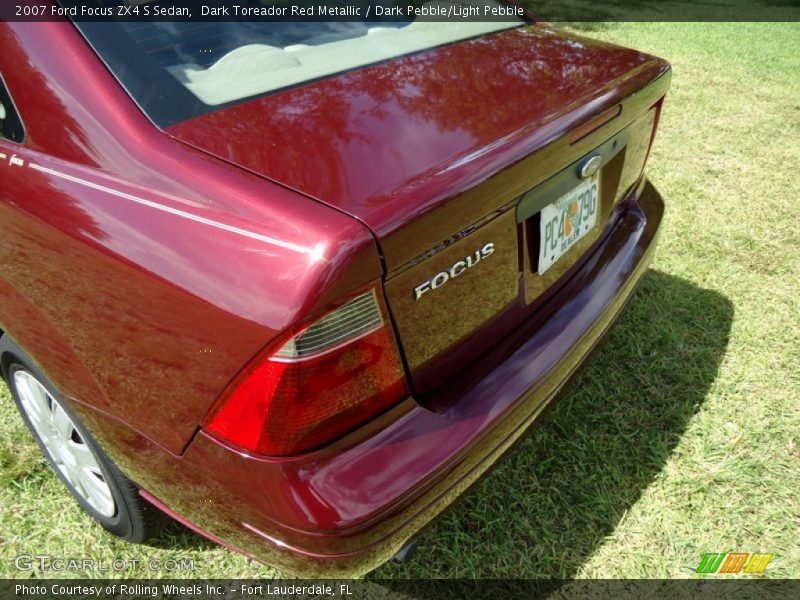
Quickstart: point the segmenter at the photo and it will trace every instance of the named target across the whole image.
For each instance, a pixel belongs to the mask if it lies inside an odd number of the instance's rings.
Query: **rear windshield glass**
[[[151,119],[160,126],[167,126],[242,100],[303,84],[347,70],[520,25],[522,21],[514,17],[491,21],[436,22],[422,18],[401,20],[393,16],[358,22],[275,22],[236,20],[213,22],[163,22],[146,20],[106,22],[79,22],[75,23],[99,55]],[[418,2],[419,6],[484,6],[494,0],[457,0],[453,2]],[[248,8],[283,4],[280,0],[242,0],[238,5]],[[415,3],[404,0],[396,4],[406,7]],[[119,4],[118,0],[106,2],[100,0],[97,4]],[[139,0],[127,0],[132,4],[148,4]]]

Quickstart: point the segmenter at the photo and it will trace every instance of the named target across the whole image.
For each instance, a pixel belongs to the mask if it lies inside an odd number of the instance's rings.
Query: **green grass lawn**
[[[580,26],[580,32],[665,57],[673,64],[673,81],[648,172],[668,203],[662,239],[652,268],[615,331],[563,400],[497,469],[422,537],[417,559],[408,564],[390,563],[373,573],[378,577],[691,577],[705,551],[774,552],[765,577],[800,577],[800,374],[800,183],[800,24],[624,24]],[[0,398],[0,577],[19,576],[12,562],[19,553],[112,559],[194,558],[195,571],[183,574],[201,577],[274,577],[274,571],[223,549],[175,525],[150,545],[131,546],[110,536],[81,513],[40,456],[4,388]],[[142,570],[124,575],[159,576]]]

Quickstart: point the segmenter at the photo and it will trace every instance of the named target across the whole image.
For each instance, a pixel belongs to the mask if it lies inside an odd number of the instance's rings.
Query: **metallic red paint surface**
[[[292,324],[323,311],[347,294],[381,282],[386,273],[439,240],[411,238],[403,227],[427,214],[447,235],[457,214],[432,210],[444,200],[569,131],[571,127],[664,73],[666,64],[645,55],[534,28],[508,32],[394,61],[230,108],[171,128],[168,136],[156,129],[142,114],[71,25],[65,23],[0,24],[0,69],[27,127],[27,139],[19,145],[0,139],[0,153],[17,156],[24,164],[0,163],[0,328],[15,337],[57,385],[121,467],[148,492],[187,521],[242,550],[300,571],[310,566],[325,572],[360,572],[379,563],[380,548],[393,549],[420,528],[409,524],[426,500],[459,483],[452,474],[469,459],[488,466],[493,434],[502,424],[522,428],[531,412],[538,383],[563,384],[567,377],[556,369],[614,301],[627,298],[631,279],[645,266],[661,216],[661,200],[651,188],[639,204],[634,196],[622,204],[602,243],[541,312],[482,358],[481,377],[437,414],[409,399],[386,415],[319,451],[281,460],[243,456],[197,431],[207,411],[234,376],[278,334]],[[223,131],[238,142],[226,148],[218,144]],[[497,70],[497,56],[510,56],[504,69]],[[404,76],[415,82],[412,90],[398,85]],[[387,257],[382,266],[373,231]],[[219,154],[221,161],[191,145]]]
[[[669,66],[649,55],[535,25],[490,35],[393,60],[244,103],[169,127],[172,136],[329,204],[364,221],[378,237],[390,272],[472,223],[459,220],[471,213],[450,199],[542,146],[663,74]],[[435,226],[426,226],[426,219],[435,219]]]
[[[250,358],[282,330],[356,289],[380,278],[381,268],[370,231],[356,221],[169,139],[148,122],[71,25],[64,23],[0,24],[0,67],[26,125],[27,139],[21,146],[0,139],[0,153],[15,154],[26,163],[21,167],[3,166],[3,194],[0,210],[3,243],[0,253],[1,325],[35,357],[65,394],[120,418],[173,452],[181,452],[217,395]],[[98,186],[277,240],[282,246],[246,237],[109,194]]]

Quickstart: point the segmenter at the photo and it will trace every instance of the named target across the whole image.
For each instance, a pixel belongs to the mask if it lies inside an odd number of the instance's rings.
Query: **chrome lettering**
[[[432,278],[431,283],[431,288],[434,289],[438,288],[449,280],[449,274],[446,272],[440,272]]]
[[[469,268],[465,261],[459,261],[453,265],[448,271],[451,278],[457,277]]]
[[[492,255],[495,251],[495,247],[494,243],[487,243],[480,249],[453,264],[447,269],[438,273],[428,280],[414,288],[414,292],[415,300],[418,300],[428,291],[439,288],[451,279],[458,277],[464,273],[469,269],[475,266],[482,260]]]

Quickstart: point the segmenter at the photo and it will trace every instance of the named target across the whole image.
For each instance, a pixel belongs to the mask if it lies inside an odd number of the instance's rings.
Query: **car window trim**
[[[0,127],[0,139],[18,145],[24,145],[27,135],[27,130],[8,86],[1,71],[0,74],[0,101],[5,109],[6,113],[5,121],[12,119],[18,126],[20,133],[19,139],[15,139],[7,137]]]

